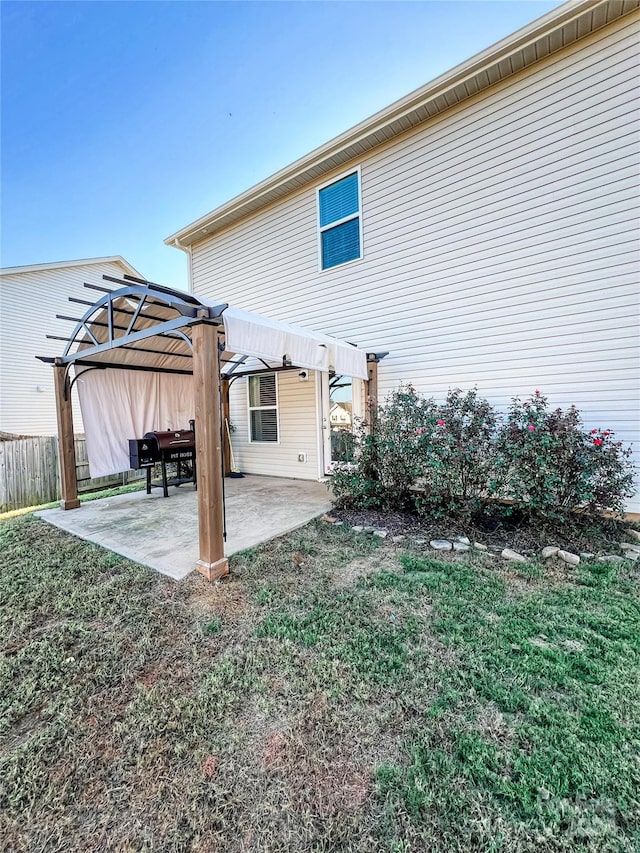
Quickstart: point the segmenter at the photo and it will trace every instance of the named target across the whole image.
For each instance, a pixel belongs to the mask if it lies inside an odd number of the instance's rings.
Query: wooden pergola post
[[[57,416],[59,460],[61,488],[61,509],[66,510],[78,508],[80,504],[78,496],[75,449],[72,410],[71,391],[67,366],[61,363],[54,364],[55,392]]]
[[[230,435],[229,427],[230,421],[230,405],[229,394],[230,386],[229,379],[222,377],[221,380],[222,421],[223,439],[223,470],[224,476],[229,476],[231,472],[231,458]]]
[[[196,569],[209,581],[213,581],[229,573],[228,561],[224,555],[224,511],[223,506],[221,405],[219,379],[220,366],[218,344],[218,326],[204,322],[192,326],[194,395],[195,399],[196,453],[198,468],[198,508],[199,558],[196,563]]]
[[[373,425],[378,402],[378,360],[367,360],[367,366],[368,378],[366,390],[366,402],[369,419],[369,431],[373,432]]]

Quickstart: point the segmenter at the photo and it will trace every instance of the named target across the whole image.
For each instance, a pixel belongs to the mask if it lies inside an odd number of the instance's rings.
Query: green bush
[[[564,518],[574,507],[590,512],[605,510],[622,513],[625,499],[633,494],[633,469],[630,449],[625,449],[610,430],[584,430],[578,410],[573,405],[564,413],[560,408],[549,412],[547,399],[538,392],[524,402],[514,398],[505,423],[501,423],[493,407],[474,390],[450,389],[444,404],[437,405],[434,400],[421,397],[410,384],[394,391],[372,415],[370,424],[360,424],[355,433],[353,463],[334,466],[332,485],[338,504],[364,508],[394,509],[411,508],[420,513],[470,515],[478,511],[485,500],[509,499],[506,512],[516,511],[552,519]]]
[[[422,428],[435,428],[436,419],[436,407],[432,400],[421,398],[410,384],[390,394],[385,403],[372,413],[370,425],[361,421],[355,428],[354,463],[345,465],[338,463],[333,467],[332,490],[339,503],[366,508],[378,508],[383,509],[402,508],[413,504],[413,496],[410,490],[416,479],[422,475],[418,449]]]
[[[559,408],[549,411],[547,398],[537,391],[527,400],[513,399],[506,424],[500,429],[497,444],[497,476],[491,491],[511,499],[516,508],[529,514],[558,519],[565,517],[570,510],[579,508],[589,512],[606,510],[623,513],[625,498],[633,495],[633,467],[630,461],[631,450],[614,440],[614,432],[595,429],[584,431],[579,411],[573,405],[565,411]]]
[[[432,514],[442,512],[468,515],[478,511],[482,499],[489,496],[489,484],[492,480],[495,456],[494,449],[497,415],[492,406],[484,399],[478,396],[477,389],[466,392],[455,389],[448,392],[445,403],[435,409],[435,426],[421,428],[418,444],[418,463],[425,482],[425,494],[417,501],[417,510]]]

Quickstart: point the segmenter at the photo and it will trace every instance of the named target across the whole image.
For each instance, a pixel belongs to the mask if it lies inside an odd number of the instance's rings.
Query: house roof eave
[[[20,274],[55,269],[60,269],[68,267],[87,266],[108,263],[117,263],[129,274],[141,278],[141,274],[128,262],[120,255],[111,256],[44,263],[39,264],[23,265],[0,268],[0,276]]]
[[[440,113],[485,90],[640,7],[639,0],[570,0],[416,90],[397,101],[244,192],[166,238],[165,243],[183,250],[306,185],[317,180],[368,151],[433,118]]]

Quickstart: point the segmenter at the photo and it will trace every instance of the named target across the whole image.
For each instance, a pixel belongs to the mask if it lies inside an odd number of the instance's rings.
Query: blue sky
[[[483,2],[357,2],[157,2],[153,0],[130,2],[0,2],[2,21],[2,223],[1,266],[121,254],[150,279],[174,286],[186,286],[186,259],[182,252],[163,246],[163,238],[334,136],[556,6],[559,2]]]

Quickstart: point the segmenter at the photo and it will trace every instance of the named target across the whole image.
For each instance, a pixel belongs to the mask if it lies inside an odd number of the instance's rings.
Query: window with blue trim
[[[360,207],[359,172],[354,172],[318,190],[318,202],[320,237],[321,268],[326,269],[361,258]]]

